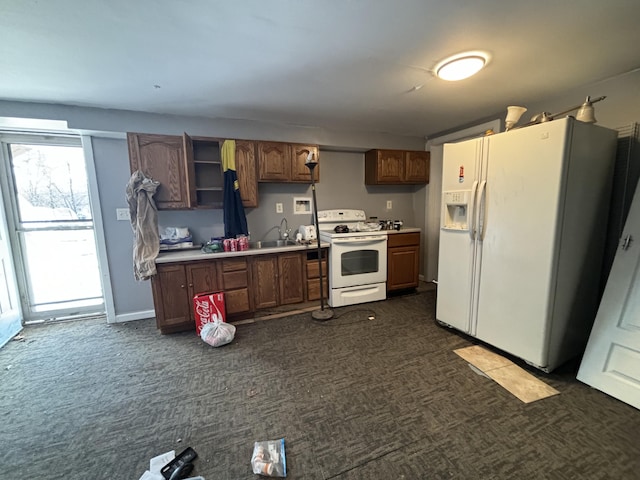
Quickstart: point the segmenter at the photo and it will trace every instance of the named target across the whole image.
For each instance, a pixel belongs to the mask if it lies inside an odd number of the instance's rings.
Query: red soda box
[[[196,330],[197,335],[200,336],[202,327],[207,323],[218,320],[224,322],[226,321],[224,297],[224,292],[211,292],[207,293],[201,293],[194,296],[193,302]]]

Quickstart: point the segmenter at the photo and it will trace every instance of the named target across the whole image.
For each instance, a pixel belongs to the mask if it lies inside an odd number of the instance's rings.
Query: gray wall
[[[66,120],[71,128],[95,133],[93,145],[116,315],[122,316],[153,309],[150,282],[135,282],[132,271],[132,235],[129,223],[115,220],[115,208],[126,207],[124,187],[129,177],[128,153],[124,133],[130,131],[153,133],[180,134],[185,131],[191,134],[250,139],[318,143],[321,147],[320,159],[321,179],[316,188],[319,209],[344,208],[361,208],[370,216],[392,219],[402,219],[406,225],[425,229],[426,205],[430,186],[364,186],[364,150],[374,148],[424,149],[424,138],[403,137],[365,132],[341,132],[235,120],[192,118],[56,105],[0,101],[0,113],[7,117]],[[515,98],[511,104],[522,104],[529,108],[522,121],[541,111],[558,112],[582,101],[586,95],[607,95],[607,99],[595,105],[599,124],[613,128],[640,120],[640,70],[619,77],[560,94],[551,99],[536,101]],[[246,212],[252,238],[259,238],[272,226],[278,224],[284,215],[292,228],[310,222],[306,215],[293,215],[292,199],[297,196],[312,197],[309,185],[259,184],[259,207]],[[198,242],[223,234],[222,211],[160,212],[159,221],[162,226],[189,226]],[[274,207],[277,202],[284,203],[284,214],[277,214]],[[393,200],[393,208],[390,212],[385,210],[386,200]],[[495,115],[503,118],[507,106],[504,111]],[[275,238],[276,232],[271,232],[270,238]],[[432,183],[440,180],[432,176]],[[425,271],[423,259],[421,273]],[[425,251],[423,234],[423,256]]]
[[[69,127],[92,135],[100,202],[116,317],[127,318],[153,309],[150,282],[135,282],[132,269],[132,232],[129,222],[116,220],[115,208],[126,208],[125,189],[130,173],[125,131],[153,133],[180,134],[185,131],[192,135],[313,143],[321,145],[320,160],[321,179],[316,188],[319,209],[342,208],[360,208],[380,218],[403,219],[407,225],[418,226],[424,221],[414,212],[414,192],[425,189],[413,187],[364,187],[364,150],[375,148],[424,149],[424,139],[363,132],[333,132],[321,129],[272,125],[257,122],[165,116],[123,111],[106,110],[55,105],[0,101],[0,112],[7,117],[66,120]],[[310,215],[293,215],[293,197],[311,197],[311,185],[297,184],[259,184],[259,207],[246,210],[250,231],[254,239],[259,239],[271,227],[286,217],[291,228],[310,223]],[[196,242],[201,243],[213,236],[223,236],[224,228],[221,210],[199,210],[197,211],[159,212],[159,226],[186,226],[190,228]],[[284,214],[275,213],[276,202],[284,203]],[[385,208],[387,199],[393,201],[393,209],[387,212]],[[276,238],[278,232],[272,231],[268,238]]]

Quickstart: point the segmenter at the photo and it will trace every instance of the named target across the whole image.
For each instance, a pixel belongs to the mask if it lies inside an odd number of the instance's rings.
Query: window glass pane
[[[87,188],[87,178],[82,148],[73,146],[11,144],[10,149],[17,194],[18,209],[21,222],[91,220],[91,213]]]
[[[86,302],[92,299],[102,304],[102,295],[97,259],[93,229],[80,230],[30,231],[22,233],[27,262],[26,266],[32,305],[58,304],[58,308],[66,308],[69,301],[82,301]],[[56,305],[50,305],[51,309],[56,309]]]

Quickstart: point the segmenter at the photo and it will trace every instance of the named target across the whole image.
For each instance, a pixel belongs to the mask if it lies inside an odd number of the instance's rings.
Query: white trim
[[[106,317],[108,323],[112,323],[116,321],[115,316],[115,308],[109,270],[103,221],[99,199],[99,193],[92,142],[92,138],[89,136],[81,135],[81,141],[86,165],[87,175],[87,181],[89,188],[89,198],[93,219],[93,225],[101,280]]]
[[[109,323],[120,323],[139,320],[147,319],[151,318],[155,318],[155,310],[144,310],[146,311],[130,312],[132,313],[120,314],[116,315],[114,320]]]
[[[493,130],[494,133],[499,133],[501,129],[501,119],[496,119],[484,123],[455,132],[430,139],[427,140],[427,149],[434,145],[440,145],[449,142],[454,142],[485,135],[486,130]]]

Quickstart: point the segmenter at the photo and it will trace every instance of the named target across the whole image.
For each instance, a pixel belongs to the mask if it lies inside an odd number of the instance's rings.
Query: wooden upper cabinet
[[[407,151],[405,158],[405,169],[404,182],[409,183],[420,184],[429,183],[430,159],[430,152],[424,151]]]
[[[370,185],[379,185],[424,184],[428,183],[429,167],[429,152],[423,151],[385,150],[370,150],[365,153],[365,184]]]
[[[290,144],[278,142],[258,142],[258,154],[259,176],[259,181],[282,182],[288,182],[291,176],[291,149]]]
[[[315,155],[316,162],[319,161],[319,156],[318,147],[314,145],[309,145],[291,144],[292,161],[291,182],[311,183],[311,176],[309,168],[305,165],[309,154],[312,153]],[[315,182],[319,182],[319,173],[320,163],[314,168],[314,176]]]
[[[311,183],[310,171],[305,165],[309,153],[314,153],[318,159],[319,150],[317,145],[307,145],[278,142],[258,142],[257,152],[258,160],[258,181],[263,182],[310,183]],[[319,167],[317,166],[314,172],[316,182],[319,182]]]
[[[140,170],[147,176],[161,182],[154,197],[158,209],[187,209],[192,207],[194,195],[193,187],[194,183],[192,175],[194,171],[189,167],[185,149],[185,137],[134,133],[128,133],[127,137],[129,152],[131,173]]]
[[[258,207],[257,163],[256,160],[256,145],[254,141],[236,140],[236,168],[242,202],[244,207]]]
[[[365,184],[395,184],[402,183],[404,172],[404,151],[390,150],[371,150],[365,153]]]

